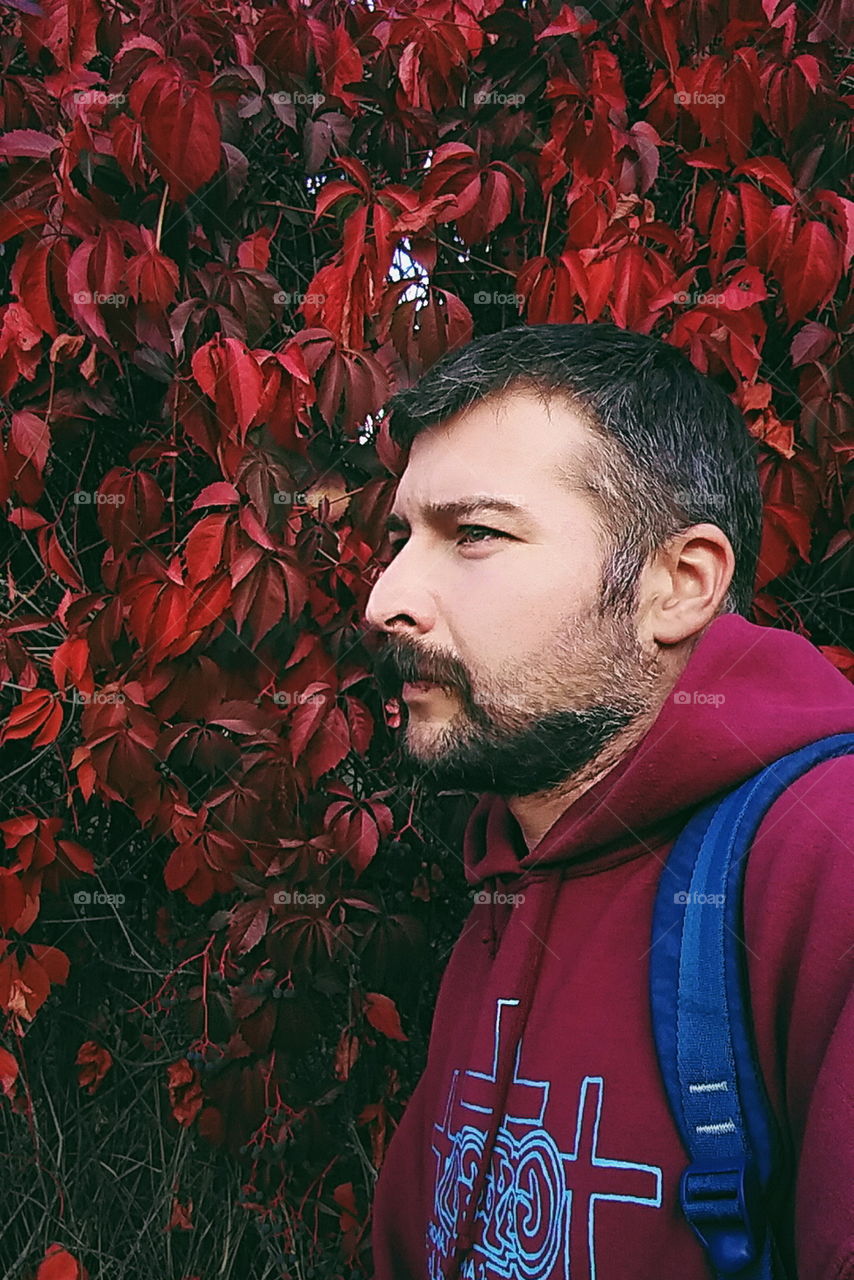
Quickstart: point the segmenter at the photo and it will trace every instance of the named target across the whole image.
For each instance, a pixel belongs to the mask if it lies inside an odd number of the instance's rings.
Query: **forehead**
[[[422,431],[413,441],[405,469],[398,485],[394,506],[395,513],[406,516],[423,504],[477,494],[503,498],[534,511],[547,512],[551,506],[566,505],[568,488],[583,489],[588,457],[594,438],[583,413],[556,396],[547,404],[534,391],[516,391],[485,399],[439,424]]]

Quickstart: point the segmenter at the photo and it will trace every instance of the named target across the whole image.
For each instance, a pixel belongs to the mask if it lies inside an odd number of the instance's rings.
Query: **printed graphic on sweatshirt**
[[[607,1156],[598,1149],[599,1124],[605,1100],[605,1079],[587,1075],[581,1082],[574,1135],[552,1133],[547,1126],[551,1082],[525,1079],[520,1072],[523,1044],[518,1044],[512,1083],[507,1095],[505,1116],[497,1133],[481,1204],[476,1217],[478,1239],[460,1268],[460,1280],[571,1280],[596,1280],[596,1205],[603,1199],[660,1208],[662,1201],[662,1172],[659,1167]],[[497,1000],[493,1060],[489,1071],[453,1071],[442,1124],[433,1125],[436,1172],[433,1213],[427,1232],[428,1272],[430,1280],[441,1280],[443,1263],[452,1252],[459,1224],[477,1175],[492,1112],[490,1101],[504,1055],[513,1051],[508,1035],[502,1033],[502,1014],[515,1000]]]

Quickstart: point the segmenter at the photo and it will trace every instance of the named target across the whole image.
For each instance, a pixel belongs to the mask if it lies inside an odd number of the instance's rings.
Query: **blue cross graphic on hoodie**
[[[483,1280],[544,1276],[577,1280],[596,1280],[595,1247],[595,1205],[599,1200],[615,1200],[661,1207],[661,1169],[652,1165],[602,1157],[598,1151],[598,1130],[604,1095],[604,1079],[586,1075],[581,1088],[572,1150],[561,1151],[558,1138],[545,1127],[550,1082],[529,1080],[520,1075],[522,1044],[518,1044],[504,1118],[497,1132],[482,1200],[474,1221],[483,1224],[482,1233],[460,1271],[461,1277]],[[434,1215],[427,1232],[430,1280],[440,1280],[460,1223],[463,1196],[469,1200],[483,1155],[489,1105],[503,1053],[513,1053],[513,1044],[501,1021],[507,1007],[519,1005],[517,1000],[498,999],[496,1007],[494,1055],[491,1072],[453,1071],[443,1123],[435,1125],[436,1177]],[[600,1170],[595,1189],[582,1194],[574,1189],[575,1173]]]

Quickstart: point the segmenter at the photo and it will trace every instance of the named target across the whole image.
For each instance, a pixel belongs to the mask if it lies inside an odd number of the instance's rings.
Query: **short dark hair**
[[[762,527],[762,499],[756,464],[756,447],[741,414],[721,385],[699,371],[685,354],[665,341],[605,322],[589,324],[547,324],[518,326],[492,333],[446,353],[414,386],[398,392],[386,403],[391,441],[405,450],[422,430],[438,424],[482,400],[517,390],[532,390],[547,406],[554,396],[570,405],[590,428],[596,445],[584,460],[583,483],[600,513],[608,554],[603,576],[601,608],[633,614],[637,603],[638,577],[648,558],[672,536],[699,522],[712,522],[726,534],[734,550],[734,575],[719,611],[750,615]]]

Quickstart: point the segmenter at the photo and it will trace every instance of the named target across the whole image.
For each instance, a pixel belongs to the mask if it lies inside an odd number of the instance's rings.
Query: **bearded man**
[[[660,340],[600,323],[511,328],[451,352],[388,405],[390,436],[406,456],[389,521],[391,558],[371,590],[365,621],[381,642],[376,674],[403,694],[403,756],[412,775],[431,787],[478,793],[460,850],[474,903],[442,978],[424,1072],[390,1144],[376,1188],[373,1242],[377,1280],[711,1280],[717,1273],[680,1206],[679,1182],[687,1161],[656,1058],[649,994],[650,927],[656,890],[668,852],[693,812],[780,758],[822,737],[854,730],[854,688],[805,637],[750,621],[763,513],[753,440],[728,394],[677,350]],[[854,1278],[854,757],[844,755],[813,766],[773,801],[752,842],[743,895],[744,942],[756,1055],[774,1115],[791,1153],[791,1168],[768,1207],[777,1273],[807,1280]]]

